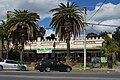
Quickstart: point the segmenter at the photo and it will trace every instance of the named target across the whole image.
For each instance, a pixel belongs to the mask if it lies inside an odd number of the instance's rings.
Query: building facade
[[[25,55],[31,59],[28,60],[35,61],[33,60],[38,60],[44,57],[57,59],[59,60],[63,60],[61,61],[65,60],[65,58],[67,54],[67,45],[65,41],[54,40],[48,41],[49,40],[41,41],[41,40],[39,37],[38,40],[33,42],[29,42],[27,43],[29,44],[25,45],[24,50],[25,50],[24,54],[27,54]],[[88,59],[92,57],[97,57],[102,56],[102,52],[101,50],[102,44],[104,40],[102,37],[94,37],[92,38],[86,38],[86,51],[87,57]],[[84,39],[79,39],[77,40],[71,40],[70,43],[70,50],[71,58],[73,61],[77,61],[75,60],[83,62],[84,46]]]

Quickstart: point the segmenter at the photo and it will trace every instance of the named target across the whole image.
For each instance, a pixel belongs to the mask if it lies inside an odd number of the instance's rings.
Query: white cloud
[[[8,11],[13,11],[15,9],[22,9],[22,10],[26,9],[30,11],[38,13],[40,15],[41,19],[43,19],[47,17],[51,17],[51,13],[49,11],[50,9],[58,7],[58,4],[62,2],[62,3],[66,3],[68,1],[66,0],[0,0],[0,4],[1,2],[0,7],[0,17],[1,19],[5,19],[6,17],[7,10]]]
[[[40,15],[41,19],[43,19],[47,17],[51,17],[52,15],[53,14],[49,12],[50,9],[58,7],[58,4],[62,2],[63,3],[65,3],[69,0],[0,0],[1,5],[0,6],[0,20],[5,19],[6,19],[6,15],[7,11],[13,11],[15,9],[22,9],[22,10],[26,9],[30,11],[38,13]],[[100,21],[100,24],[116,25],[120,25],[120,3],[118,4],[106,3],[108,4],[104,4],[101,8],[88,22],[93,23],[99,23]],[[92,27],[97,31],[99,32],[104,31],[108,31],[112,32],[116,29],[112,27],[112,28],[110,27],[109,29],[106,25],[106,27],[100,26],[94,26],[96,27]],[[91,11],[87,11],[87,20],[94,14],[96,10],[98,10],[101,4],[102,3],[98,3],[98,5],[97,3],[95,9]],[[51,31],[53,30],[50,30],[46,31],[46,36],[47,34],[48,32],[48,35],[55,32]],[[91,32],[94,30],[90,28],[89,28],[87,32]]]
[[[120,3],[115,5],[116,4],[108,3],[106,4],[104,4],[98,12],[88,21],[87,22],[98,24],[98,23],[102,24],[111,25],[120,25],[120,9],[119,11],[120,7]],[[114,32],[116,27],[102,26],[96,26],[96,24],[93,28],[93,29],[88,28],[89,32],[90,31],[96,32],[95,31],[99,32],[103,31],[101,32],[105,31],[110,32]],[[96,10],[100,9],[99,8],[98,4],[93,11],[88,11],[87,19],[89,19],[96,11]],[[96,31],[93,30],[94,28],[95,30]]]
[[[48,36],[52,35],[50,34],[55,34],[55,32],[53,30],[49,29],[47,29],[46,32],[45,37]]]
[[[120,12],[120,9],[119,11],[120,7],[120,4],[114,5],[116,4],[108,3],[106,4],[104,4],[100,9],[94,16],[91,20],[92,21],[102,21],[110,19],[116,19],[120,18],[120,14],[119,16]],[[87,15],[88,20],[98,9],[98,7],[97,5],[94,11],[88,11],[88,17]]]
[[[41,20],[48,17],[52,17],[52,13],[51,13],[48,11],[54,8],[59,7],[57,6],[61,3],[65,3],[69,0],[0,0],[0,4],[1,2],[0,7],[0,20],[2,20],[6,19],[7,10],[8,11],[14,11],[14,9],[16,9],[25,10],[25,9],[30,11],[38,13],[40,16]],[[45,38],[46,36],[50,36],[50,34],[54,34],[54,31],[50,30],[46,30]]]

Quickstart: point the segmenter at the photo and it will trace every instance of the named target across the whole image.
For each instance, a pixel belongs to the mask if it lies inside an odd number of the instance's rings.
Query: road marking
[[[92,77],[70,77],[60,76],[62,77],[56,76],[32,76],[18,75],[0,75],[0,77],[5,77],[10,78],[8,77],[19,78],[34,78],[32,79],[38,78],[51,79],[66,79],[77,80],[82,79],[95,80],[120,80],[119,78],[106,78]]]

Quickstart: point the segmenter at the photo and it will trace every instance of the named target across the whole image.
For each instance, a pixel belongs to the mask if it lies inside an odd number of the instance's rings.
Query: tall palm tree
[[[0,33],[1,45],[0,44],[1,48],[0,59],[2,58],[3,51],[5,47],[4,44],[5,39],[7,35],[6,32],[5,21],[1,21],[3,22],[0,24]]]
[[[59,4],[61,5],[57,5],[60,7],[53,9],[51,9],[50,12],[54,12],[52,20],[50,24],[50,26],[52,26],[55,30],[55,34],[57,34],[60,40],[61,40],[65,39],[67,44],[67,59],[69,62],[70,58],[70,38],[73,34],[74,36],[74,40],[77,35],[78,37],[81,31],[82,28],[83,30],[84,25],[83,21],[84,21],[81,10],[81,8],[74,3],[70,4],[68,1],[66,5],[62,3]]]
[[[6,25],[8,29],[8,35],[9,35],[8,37],[12,39],[12,42],[15,47],[15,49],[18,49],[20,53],[20,62],[24,61],[23,60],[23,56],[24,44],[29,40],[31,40],[32,41],[37,39],[38,31],[38,26],[37,22],[39,18],[40,19],[38,14],[37,13],[33,13],[27,10],[22,10],[24,11],[19,10],[15,10],[10,12],[13,14],[8,18],[8,19],[6,23]]]

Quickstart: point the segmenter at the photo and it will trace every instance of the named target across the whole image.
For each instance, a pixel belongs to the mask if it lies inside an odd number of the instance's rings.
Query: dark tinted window
[[[50,59],[43,59],[45,60],[38,61],[37,64],[41,63],[41,64],[45,65],[44,64],[46,65],[58,63],[54,60]]]
[[[18,64],[17,63],[16,61],[8,60],[7,59],[6,63],[14,64]]]

